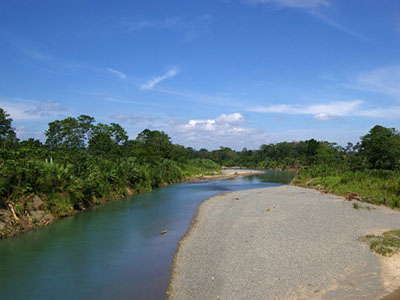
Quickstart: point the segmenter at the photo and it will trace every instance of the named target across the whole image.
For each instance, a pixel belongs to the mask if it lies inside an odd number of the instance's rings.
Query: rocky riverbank
[[[5,238],[11,237],[19,233],[27,231],[31,229],[48,225],[54,221],[55,217],[51,213],[46,210],[44,203],[40,197],[36,196],[32,196],[32,199],[27,199],[28,203],[32,204],[23,214],[18,212],[19,207],[11,206],[9,203],[9,209],[0,209],[0,239]]]

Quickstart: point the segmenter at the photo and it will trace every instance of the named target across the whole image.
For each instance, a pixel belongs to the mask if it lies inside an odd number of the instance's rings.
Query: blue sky
[[[85,114],[95,117],[98,122],[122,124],[132,139],[145,128],[164,131],[171,136],[173,142],[197,148],[217,149],[221,146],[255,149],[262,144],[315,138],[343,144],[356,141],[374,125],[400,128],[400,1],[380,0],[190,0],[129,1],[27,0],[25,1],[0,1],[0,106],[10,114],[20,139],[34,137],[43,140],[48,121]]]

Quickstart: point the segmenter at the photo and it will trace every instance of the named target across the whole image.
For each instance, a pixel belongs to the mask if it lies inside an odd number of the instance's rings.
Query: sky
[[[132,140],[145,128],[165,131],[173,142],[196,148],[217,149],[223,145],[238,150],[244,148],[257,149],[263,144],[314,138],[344,145],[348,142],[356,142],[376,124],[400,129],[400,0],[133,0],[110,1],[100,0],[26,0],[22,1],[0,0],[0,107],[9,113],[20,139],[35,138],[45,141],[44,133],[49,122],[83,114],[95,117],[97,122],[121,124]]]

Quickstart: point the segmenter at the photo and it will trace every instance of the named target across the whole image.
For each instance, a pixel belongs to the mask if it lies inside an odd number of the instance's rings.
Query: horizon
[[[399,1],[355,2],[332,0],[229,0],[188,2],[180,1],[149,1],[137,2],[123,1],[114,6],[106,1],[97,1],[95,6],[89,1],[60,1],[56,3],[47,0],[26,2],[23,7],[15,3],[4,4],[0,16],[0,53],[3,60],[0,72],[0,105],[10,116],[21,140],[31,137],[43,141],[48,122],[82,114],[93,116],[99,123],[119,123],[133,140],[144,128],[163,131],[171,137],[172,142],[197,149],[205,148],[211,150],[221,147],[257,149],[263,144],[298,141],[314,138],[344,145],[348,142],[356,142],[377,124],[399,130],[400,108],[400,14]]]

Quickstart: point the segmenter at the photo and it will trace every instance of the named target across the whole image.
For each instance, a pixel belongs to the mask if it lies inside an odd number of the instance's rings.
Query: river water
[[[60,220],[50,226],[19,235],[11,239],[0,241],[0,299],[121,299],[164,299],[169,277],[169,270],[178,241],[184,235],[199,204],[210,197],[225,192],[274,186],[289,183],[294,174],[289,172],[275,171],[266,171],[265,174],[220,181],[176,184],[144,194],[98,206],[78,215]],[[170,230],[164,235],[159,235],[162,230]]]

